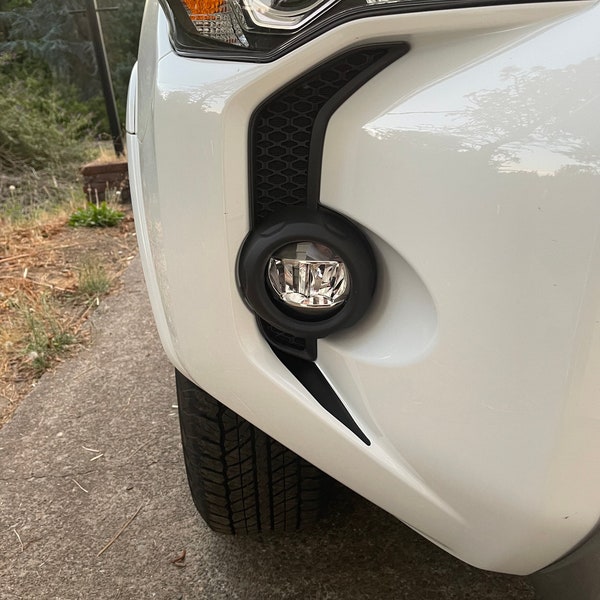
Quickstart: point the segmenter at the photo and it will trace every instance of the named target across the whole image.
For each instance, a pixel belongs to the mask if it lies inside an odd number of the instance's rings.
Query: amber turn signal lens
[[[193,21],[215,19],[217,13],[223,12],[225,9],[224,4],[225,4],[224,0],[182,0],[187,10],[190,17]]]

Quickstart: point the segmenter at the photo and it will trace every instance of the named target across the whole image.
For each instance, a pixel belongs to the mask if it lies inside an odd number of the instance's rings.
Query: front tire
[[[322,472],[235,413],[176,371],[176,383],[183,450],[188,480],[194,502],[199,512],[210,528],[218,532],[232,534],[249,534],[264,531],[290,531],[315,522],[321,514],[326,495],[327,479]]]

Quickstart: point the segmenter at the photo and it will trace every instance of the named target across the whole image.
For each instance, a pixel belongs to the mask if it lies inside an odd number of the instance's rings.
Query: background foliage
[[[49,169],[55,173],[86,157],[86,141],[109,133],[101,87],[98,79],[94,55],[85,14],[77,13],[85,8],[83,0],[0,0],[0,176],[30,169],[40,170]],[[100,8],[115,7],[119,10],[100,12],[119,110],[124,118],[128,78],[136,56],[144,0],[97,0]],[[0,198],[3,192],[0,180]]]

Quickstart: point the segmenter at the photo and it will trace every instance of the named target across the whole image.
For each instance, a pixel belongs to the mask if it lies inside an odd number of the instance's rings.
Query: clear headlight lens
[[[243,3],[253,23],[260,27],[287,30],[295,30],[301,27],[338,2],[339,0],[250,0]]]

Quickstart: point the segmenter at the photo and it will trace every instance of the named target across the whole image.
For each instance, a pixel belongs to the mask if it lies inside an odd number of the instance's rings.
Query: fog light
[[[324,207],[316,209],[290,207],[263,221],[253,229],[245,239],[238,256],[237,273],[239,289],[248,306],[260,319],[279,332],[312,342],[353,325],[364,315],[370,305],[375,289],[377,274],[376,259],[368,239],[356,225],[344,217]]]
[[[273,253],[268,265],[268,278],[275,296],[290,308],[315,316],[329,314],[343,305],[348,297],[350,289],[350,279],[348,271],[342,259],[329,247],[320,243],[308,241],[300,241],[285,246]]]

